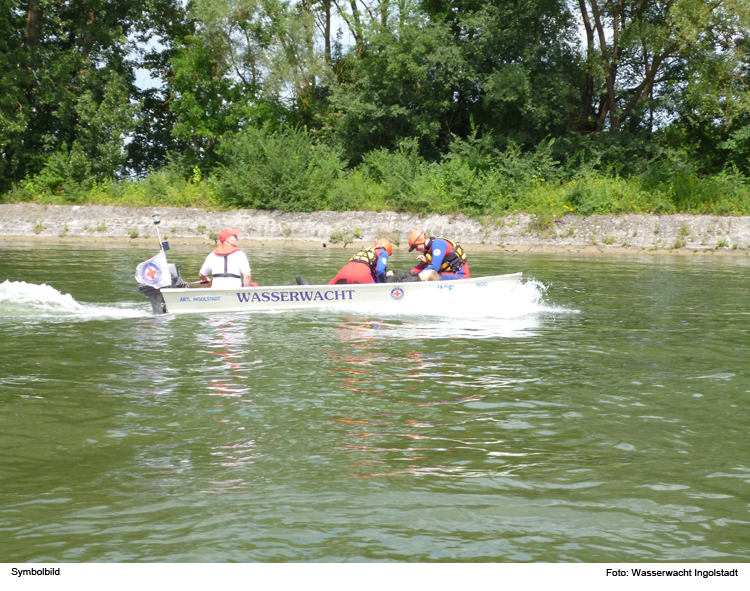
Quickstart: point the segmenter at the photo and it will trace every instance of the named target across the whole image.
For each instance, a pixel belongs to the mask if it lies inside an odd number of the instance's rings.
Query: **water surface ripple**
[[[524,271],[526,284],[514,300],[458,309],[387,316],[377,311],[322,311],[153,317],[131,278],[135,264],[153,255],[153,249],[59,245],[3,245],[0,260],[0,519],[0,558],[5,562],[125,561],[160,562],[264,561],[747,562],[750,494],[748,289],[750,266],[744,259],[473,255],[472,272],[477,275]],[[255,279],[264,284],[291,284],[296,272],[315,282],[330,278],[352,252],[272,249],[249,253]],[[182,246],[168,253],[192,279],[206,253]],[[397,252],[394,266],[407,269],[411,258]]]

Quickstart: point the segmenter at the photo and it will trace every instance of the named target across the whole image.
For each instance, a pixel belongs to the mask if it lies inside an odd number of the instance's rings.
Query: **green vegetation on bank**
[[[555,144],[547,141],[531,153],[515,148],[484,157],[467,144],[442,162],[429,162],[419,155],[414,142],[404,144],[394,152],[382,149],[366,155],[361,164],[350,169],[332,147],[316,144],[308,132],[293,130],[268,134],[255,130],[235,138],[228,156],[212,175],[204,179],[197,165],[187,179],[178,166],[168,166],[141,179],[73,182],[64,177],[52,176],[50,170],[22,182],[6,195],[7,200],[62,204],[94,204],[144,207],[161,205],[181,207],[275,209],[287,211],[333,210],[392,211],[448,215],[461,213],[472,217],[499,216],[521,212],[552,216],[632,213],[740,215],[750,214],[750,179],[734,168],[711,175],[702,175],[685,160],[668,155],[617,170],[600,170],[574,162],[568,169],[555,155]]]
[[[499,216],[520,212],[542,215],[636,213],[750,214],[750,4],[745,0],[580,0],[407,0],[396,3],[371,0],[347,3],[289,0],[72,0],[64,4],[45,0],[0,0],[0,202],[34,201],[48,203],[274,209],[289,211],[360,210]],[[143,90],[135,82],[137,72],[148,72],[156,84]]]

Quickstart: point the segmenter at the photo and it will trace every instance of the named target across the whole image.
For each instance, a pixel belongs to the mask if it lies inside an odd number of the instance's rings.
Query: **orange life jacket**
[[[214,273],[212,277],[230,277],[242,279],[240,275],[228,273],[228,256],[240,250],[239,248],[225,243],[223,243],[212,251],[215,254],[224,257],[224,273]]]
[[[466,255],[460,245],[442,236],[430,237],[429,240],[430,245],[437,238],[445,240],[448,244],[449,248],[445,255],[439,272],[443,273],[446,272],[457,272],[466,261],[467,259]],[[424,254],[425,260],[425,267],[429,266],[432,261],[432,255],[429,251]]]

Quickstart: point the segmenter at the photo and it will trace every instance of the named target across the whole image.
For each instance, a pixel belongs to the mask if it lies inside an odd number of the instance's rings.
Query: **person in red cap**
[[[218,238],[221,244],[208,255],[199,272],[200,277],[204,282],[209,282],[208,274],[213,275],[212,288],[228,288],[257,286],[251,283],[251,269],[246,255],[237,246],[237,236],[240,231],[239,229],[223,229],[219,234]]]

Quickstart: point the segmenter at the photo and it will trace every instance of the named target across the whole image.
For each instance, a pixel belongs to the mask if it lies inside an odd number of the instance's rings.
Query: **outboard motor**
[[[138,286],[139,292],[148,297],[150,303],[154,314],[158,315],[166,313],[166,305],[160,290],[144,284]]]
[[[166,305],[160,290],[148,285],[142,284],[137,288],[141,294],[147,296],[152,307],[154,314],[158,315],[166,313]],[[168,266],[171,278],[171,283],[170,288],[181,288],[188,286],[180,276],[178,266],[170,263]]]
[[[140,284],[138,289],[140,293],[147,296],[152,307],[154,314],[159,315],[167,312],[164,299],[159,288],[144,283],[136,277]],[[166,263],[169,270],[171,282],[168,288],[182,288],[187,286],[180,276],[179,271],[180,266],[174,264]],[[161,221],[159,214],[153,214],[152,218],[157,234],[161,251],[164,253],[169,249],[169,243],[165,241],[163,243],[159,232],[159,225]],[[166,256],[163,261],[166,262]],[[138,270],[135,271],[137,276]]]

